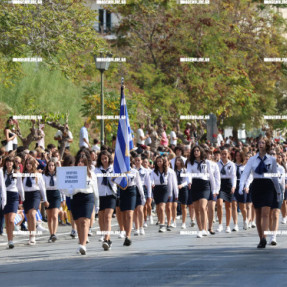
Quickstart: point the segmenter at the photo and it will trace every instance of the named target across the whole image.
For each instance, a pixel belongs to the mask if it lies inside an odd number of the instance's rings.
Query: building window
[[[112,16],[110,12],[106,10],[102,9],[99,9],[99,32],[103,33],[104,32],[109,32],[111,30],[112,26],[112,22],[111,20]]]

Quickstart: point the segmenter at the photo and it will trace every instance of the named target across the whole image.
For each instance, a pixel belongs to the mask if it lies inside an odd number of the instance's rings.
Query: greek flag
[[[126,173],[130,171],[130,151],[133,147],[132,135],[129,121],[127,108],[124,93],[124,88],[122,84],[121,89],[121,97],[120,116],[118,126],[117,137],[116,142],[114,162],[114,173]],[[123,177],[117,177],[113,178],[113,182],[115,182],[120,188],[125,189],[128,187],[128,181],[127,176]]]

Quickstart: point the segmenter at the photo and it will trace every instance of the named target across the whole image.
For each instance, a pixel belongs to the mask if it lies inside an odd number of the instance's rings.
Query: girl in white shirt
[[[277,245],[276,236],[276,232],[278,231],[280,212],[280,208],[281,210],[283,200],[283,196],[285,189],[285,170],[283,166],[282,165],[282,158],[281,154],[276,152],[275,150],[271,150],[270,153],[271,156],[276,158],[277,164],[278,173],[280,174],[280,177],[278,178],[280,186],[282,192],[282,196],[280,200],[278,202],[277,199],[273,201],[272,207],[271,205],[269,228],[273,233],[270,237],[269,244],[274,246]]]
[[[78,253],[86,256],[86,245],[88,237],[90,222],[91,215],[95,207],[97,213],[99,209],[99,197],[98,190],[97,179],[94,173],[91,173],[91,158],[84,155],[78,154],[76,161],[76,166],[87,166],[87,175],[86,188],[80,189],[74,189],[71,200],[71,208],[72,214],[76,224],[78,233],[79,240],[79,244]]]
[[[146,201],[151,199],[151,185],[150,180],[149,171],[142,166],[142,162],[141,155],[137,154],[134,158],[135,167],[138,171],[140,176],[141,182],[145,197]],[[144,227],[144,205],[142,205],[141,198],[139,191],[137,189],[137,196],[136,207],[134,215],[134,218],[136,230],[134,235],[143,235],[145,234]]]
[[[8,240],[8,245],[9,249],[14,248],[13,238],[14,224],[15,216],[16,216],[19,204],[19,194],[23,202],[25,198],[24,195],[24,191],[21,177],[13,177],[13,174],[15,171],[14,157],[10,156],[5,158],[3,166],[3,171],[6,189],[7,195],[7,204],[5,205],[4,212],[5,219],[6,229]]]
[[[219,225],[217,232],[221,232],[223,229],[222,223],[223,213],[223,202],[225,202],[226,218],[226,234],[231,232],[230,225],[229,227],[232,213],[232,207],[231,209],[232,202],[232,198],[235,191],[236,185],[236,169],[234,163],[229,160],[229,153],[228,148],[224,148],[221,152],[221,160],[217,163],[220,171],[221,183],[219,195],[217,201],[217,211],[218,215]]]
[[[111,225],[112,217],[114,210],[116,206],[116,200],[117,188],[116,184],[111,181],[111,177],[97,177],[98,187],[99,193],[100,207],[98,215],[99,219],[99,224],[101,232],[104,232],[104,240],[102,246],[105,251],[110,250],[112,243],[110,239]],[[112,166],[113,160],[111,154],[107,151],[104,150],[98,155],[96,167],[94,173],[99,175],[109,173],[113,173],[113,164]]]
[[[160,225],[159,232],[166,232],[165,221],[165,207],[168,199],[172,197],[173,185],[173,174],[168,169],[167,163],[166,159],[161,156],[158,156],[155,161],[155,167],[151,174],[151,182],[153,189],[153,195],[155,202],[157,206],[158,218]]]
[[[146,199],[146,202],[144,208],[144,218],[145,224],[144,222],[144,227],[147,227],[147,222],[149,219],[150,224],[154,224],[153,217],[151,213],[152,209],[151,203],[152,205],[152,191],[150,191],[150,198],[149,195]],[[149,166],[149,162],[148,158],[144,158],[142,161],[142,164],[144,168],[148,171],[148,176],[150,181],[150,175],[152,171]]]
[[[239,194],[243,194],[243,188],[246,183],[251,172],[252,172],[254,180],[250,186],[251,195],[256,214],[256,222],[258,234],[260,241],[257,248],[265,248],[267,243],[266,238],[266,234],[264,234],[264,231],[268,231],[269,225],[269,214],[274,200],[280,201],[281,196],[281,192],[279,184],[278,177],[271,176],[272,174],[277,174],[277,166],[276,159],[267,154],[270,151],[271,145],[270,141],[264,137],[260,137],[258,140],[258,146],[259,152],[254,156],[249,159],[244,170],[240,180]],[[268,173],[272,173],[269,176]]]
[[[37,172],[37,161],[33,157],[29,156],[26,160],[24,166],[24,173],[28,176],[23,178],[23,183],[25,194],[25,200],[23,203],[24,210],[27,218],[28,225],[28,229],[30,233],[29,238],[29,245],[35,245],[36,243],[35,237],[36,227],[36,213],[39,208],[41,197],[44,202],[44,207],[49,207],[49,204],[47,200],[46,193],[45,185],[43,179],[42,174]]]
[[[174,169],[176,174],[177,183],[179,192],[178,198],[180,203],[181,203],[182,217],[182,224],[181,228],[186,230],[186,224],[187,208],[188,196],[189,194],[188,189],[189,179],[186,175],[186,177],[180,176],[186,172],[185,164],[183,160],[180,156],[175,158],[175,165]]]
[[[191,183],[188,185],[191,189],[191,195],[195,210],[197,223],[199,230],[197,237],[200,238],[208,235],[207,228],[207,206],[210,195],[210,192],[215,193],[215,183],[214,176],[211,169],[211,164],[209,160],[206,160],[206,155],[202,147],[195,145],[191,151],[188,164],[187,165],[187,173],[189,174],[189,178],[191,178]]]
[[[61,205],[61,196],[60,192],[57,188],[56,163],[53,160],[49,161],[45,168],[43,177],[45,184],[47,197],[49,204],[49,206],[46,211],[47,214],[48,226],[50,233],[50,237],[48,241],[49,243],[54,242],[57,240],[56,234],[58,226],[58,219],[59,209]]]

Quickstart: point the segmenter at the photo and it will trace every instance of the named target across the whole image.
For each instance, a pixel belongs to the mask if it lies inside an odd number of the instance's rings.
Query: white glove
[[[95,213],[97,214],[99,211],[99,207],[95,207]]]
[[[239,195],[243,195],[243,190],[240,190],[238,191]]]

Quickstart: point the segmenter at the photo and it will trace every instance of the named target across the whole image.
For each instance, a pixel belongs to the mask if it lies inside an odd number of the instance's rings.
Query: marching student
[[[286,224],[287,222],[287,178],[285,175],[285,183],[283,197],[283,201],[281,209],[282,215],[282,219],[281,223],[284,224]],[[287,169],[286,164],[286,155],[283,153],[280,154],[282,159],[281,165],[283,166],[286,174]]]
[[[208,230],[210,234],[214,235],[215,233],[213,230],[213,223],[215,212],[215,207],[220,188],[221,179],[220,176],[220,171],[218,167],[217,163],[212,160],[212,151],[211,153],[210,149],[205,149],[205,151],[207,158],[210,162],[211,166],[211,171],[213,174],[215,181],[215,193],[212,193],[211,189],[210,192],[210,196],[208,200]]]
[[[67,208],[68,216],[70,219],[72,229],[71,230],[70,236],[74,239],[78,238],[77,229],[75,221],[74,222],[73,216],[71,210],[71,201],[70,194],[68,190],[61,190],[61,194],[65,194]],[[65,167],[70,166],[74,166],[75,160],[75,159],[72,155],[68,154],[69,155],[65,155],[62,166]]]
[[[136,196],[137,188],[140,194],[142,204],[146,203],[145,202],[145,197],[139,173],[136,169],[132,168],[126,175],[127,181],[127,186],[125,190],[120,187],[120,200],[119,205],[122,213],[122,217],[124,228],[126,233],[126,237],[123,246],[130,246],[132,243],[131,239],[130,239],[133,222],[133,214],[136,207]]]
[[[234,159],[236,170],[236,176],[237,182],[235,192],[232,198],[232,212],[233,220],[235,225],[233,230],[231,231],[237,231],[239,230],[238,225],[238,220],[237,203],[238,201],[241,213],[243,217],[243,229],[246,230],[248,229],[248,223],[246,204],[247,199],[247,195],[249,192],[249,185],[253,179],[251,174],[245,189],[244,187],[243,195],[238,194],[240,178],[243,171],[246,163],[245,156],[244,152],[237,150],[236,150],[234,155],[235,161]]]
[[[182,216],[182,224],[181,229],[186,229],[187,206],[188,200],[188,185],[190,181],[188,177],[186,176],[184,177],[181,175],[186,173],[186,171],[185,164],[182,158],[180,156],[175,158],[175,166],[174,168],[176,175],[177,182],[179,193],[178,197],[181,204]]]
[[[151,189],[150,176],[150,172],[142,166],[142,159],[140,154],[137,154],[134,158],[135,167],[138,171],[140,176],[142,185],[144,192],[146,201],[151,201]],[[144,208],[141,204],[141,199],[139,191],[137,189],[137,197],[136,208],[134,213],[134,217],[135,225],[136,230],[134,235],[144,235],[145,233],[143,226],[144,228]]]
[[[95,206],[97,212],[99,209],[99,198],[97,180],[95,174],[91,172],[91,159],[89,155],[78,154],[76,158],[75,166],[87,166],[87,171],[86,188],[78,189],[74,189],[71,200],[71,208],[72,214],[76,224],[78,233],[79,241],[79,247],[77,253],[80,253],[82,255],[86,255],[86,244],[88,239],[88,235],[90,224],[90,219]]]
[[[166,232],[165,221],[165,207],[168,199],[172,197],[173,187],[173,175],[168,168],[167,161],[163,156],[158,156],[155,160],[154,166],[155,167],[150,176],[151,178],[151,182],[153,189],[153,195],[156,206],[157,206],[159,226],[159,232]]]
[[[24,191],[21,177],[13,177],[13,173],[15,170],[14,157],[9,156],[4,159],[3,170],[4,177],[6,190],[7,194],[7,204],[5,205],[4,212],[5,221],[8,240],[8,246],[10,249],[14,248],[13,238],[14,224],[15,216],[16,216],[19,204],[19,195],[21,196],[21,200],[24,201],[25,197],[24,196]],[[4,190],[5,193],[5,187]]]
[[[146,202],[144,208],[144,227],[147,227],[147,222],[148,220],[150,224],[154,224],[152,212],[152,199],[153,201],[152,195],[152,191],[151,189],[150,197],[146,198]],[[148,158],[144,158],[142,161],[142,166],[146,169],[148,173],[149,180],[150,182],[150,175],[152,171],[152,170],[149,166],[149,162]]]
[[[257,248],[265,248],[267,243],[266,238],[265,231],[268,231],[269,225],[269,214],[274,200],[279,201],[281,196],[281,192],[279,184],[278,177],[273,177],[264,173],[277,173],[277,166],[276,159],[269,155],[268,154],[269,150],[270,152],[271,144],[267,138],[260,136],[257,144],[259,152],[254,156],[249,159],[243,172],[240,181],[239,194],[243,195],[243,188],[246,183],[251,172],[252,172],[254,180],[250,186],[251,193],[252,197],[252,201],[255,209],[256,215],[256,222],[258,234],[260,241]]]
[[[208,235],[206,223],[207,223],[207,207],[208,201],[210,197],[210,190],[214,195],[216,192],[216,188],[214,176],[212,170],[210,161],[206,159],[206,155],[203,148],[197,145],[192,148],[190,155],[189,160],[187,164],[187,173],[191,173],[191,183],[188,184],[191,188],[191,193],[195,211],[197,223],[199,230],[197,237],[201,238]]]
[[[100,230],[102,232],[104,232],[104,240],[102,244],[103,250],[107,251],[111,249],[112,242],[110,239],[112,217],[115,207],[116,209],[117,188],[116,184],[111,181],[111,177],[97,177],[98,186],[100,203],[100,209],[98,214]],[[105,150],[100,152],[98,156],[95,170],[95,174],[113,174],[113,160],[111,154]]]
[[[176,227],[177,206],[178,194],[178,188],[176,175],[175,171],[171,168],[169,167],[171,166],[169,162],[169,160],[167,156],[164,156],[162,157],[166,159],[168,168],[168,172],[172,173],[172,185],[173,190],[172,195],[168,200],[166,205],[167,225],[167,231],[170,231],[173,230],[171,229]]]
[[[49,230],[50,234],[50,237],[48,241],[49,243],[54,242],[57,240],[56,231],[57,233],[58,223],[58,217],[59,211],[61,204],[61,196],[60,192],[57,188],[56,164],[54,160],[50,160],[46,166],[44,171],[43,178],[45,184],[47,199],[49,203],[49,207],[47,208],[46,209],[48,225]]]
[[[277,167],[278,173],[281,175],[278,178],[281,190],[282,196],[282,197],[278,202],[276,196],[274,199],[271,207],[269,221],[269,228],[272,233],[270,237],[269,244],[274,246],[277,245],[276,237],[276,233],[278,229],[279,224],[280,210],[282,205],[284,190],[285,192],[285,170],[282,164],[282,158],[281,154],[276,154],[276,150],[270,150],[270,155],[276,159],[277,163]]]
[[[220,170],[221,182],[220,190],[219,195],[217,201],[217,211],[219,223],[219,228],[218,226],[217,232],[221,232],[223,229],[222,223],[223,213],[223,202],[225,202],[226,218],[226,233],[231,233],[230,224],[231,216],[232,212],[231,207],[232,197],[235,191],[236,185],[236,169],[234,163],[229,160],[229,152],[227,148],[223,148],[221,151],[221,159],[217,163]],[[234,230],[239,227],[234,226]]]
[[[257,227],[256,226],[255,219],[255,211],[254,207],[252,203],[251,196],[251,192],[250,189],[246,196],[246,207],[247,213],[248,229]],[[249,159],[252,155],[251,153],[247,153],[246,155],[245,162],[244,166],[245,166]],[[253,179],[253,177],[251,173],[250,175],[250,183],[252,183]]]
[[[50,206],[47,200],[46,193],[45,185],[43,179],[42,174],[37,171],[38,162],[31,156],[26,159],[24,166],[24,174],[26,175],[23,180],[23,184],[25,193],[25,200],[23,203],[24,211],[26,215],[28,224],[28,229],[30,233],[29,238],[29,245],[35,245],[36,243],[35,232],[36,234],[36,213],[39,208],[41,199],[41,196],[46,208]]]

